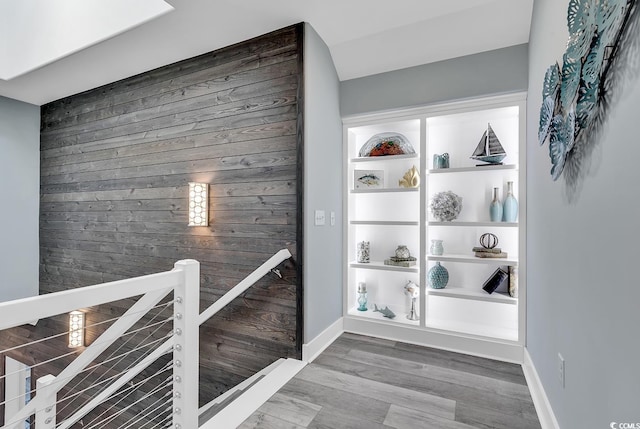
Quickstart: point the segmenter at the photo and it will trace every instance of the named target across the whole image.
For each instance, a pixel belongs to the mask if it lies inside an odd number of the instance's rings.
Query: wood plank
[[[347,392],[359,394],[375,399],[402,406],[407,406],[413,409],[422,410],[444,418],[453,420],[455,413],[455,401],[397,386],[329,369],[314,363],[304,368],[297,376],[300,379]]]
[[[260,412],[252,415],[239,426],[238,429],[301,429],[306,426],[300,426],[274,416]]]
[[[192,58],[161,67],[153,70],[87,91],[81,94],[64,98],[46,105],[42,107],[42,116],[53,120],[71,115],[84,113],[113,104],[113,96],[121,94],[128,94],[128,98],[132,98],[131,89],[144,88],[157,83],[170,80],[176,76],[189,74],[241,59],[250,59],[257,56],[279,55],[296,46],[298,37],[292,28],[288,28],[239,44],[227,47]],[[83,99],[85,103],[76,103],[79,96]]]
[[[525,412],[518,415],[514,415],[508,412],[504,413],[504,409],[492,409],[488,407],[480,407],[465,403],[459,403],[456,409],[456,421],[465,423],[471,425],[475,428],[490,429],[510,429],[514,428],[531,429],[540,429],[541,427],[532,404],[530,409]]]
[[[262,138],[276,137],[295,134],[295,128],[296,124],[294,120],[249,126],[240,128],[211,133],[197,134],[163,140],[137,143],[113,148],[104,147],[104,145],[92,145],[89,151],[85,145],[83,146],[84,151],[76,153],[59,153],[63,151],[41,150],[41,166],[44,170],[56,165],[74,164],[118,158],[131,157],[169,151],[174,151],[214,145],[253,140],[258,136]],[[70,154],[75,155],[70,158]]]
[[[531,397],[526,385],[499,380],[488,376],[472,374],[438,366],[418,363],[411,361],[352,349],[341,358],[358,363],[362,363],[408,374],[466,387],[486,391],[486,395],[499,395],[524,401],[530,401]]]
[[[150,130],[161,130],[169,126],[185,126],[192,129],[200,122],[223,119],[240,115],[251,112],[260,112],[274,108],[295,105],[297,101],[296,91],[288,90],[274,94],[260,95],[252,98],[184,112],[167,116],[127,123],[100,130],[68,136],[52,137],[48,140],[45,135],[41,137],[41,144],[51,148],[65,146],[82,144],[109,138],[126,136]]]
[[[225,136],[229,136],[251,127],[262,126],[266,129],[280,123],[295,120],[295,106],[289,105],[260,111],[250,112],[245,114],[203,121],[192,124],[168,126],[158,129],[121,136],[110,136],[78,146],[52,147],[45,145],[41,145],[41,159],[71,155],[76,155],[88,152],[101,151],[116,148],[118,149],[148,143],[170,141],[179,141],[191,137],[224,142]]]
[[[284,166],[295,166],[297,161],[295,150],[284,150],[271,152],[257,153],[246,155],[234,155],[210,159],[176,162],[168,162],[147,166],[133,167],[111,170],[106,170],[94,172],[64,174],[48,176],[43,176],[43,183],[52,184],[88,180],[102,180],[123,179],[154,176],[161,176],[168,172],[189,170],[195,173],[200,172],[232,170],[239,170],[247,168],[275,167]]]
[[[234,186],[243,184],[257,186],[262,182],[277,181],[289,181],[292,188],[296,188],[296,177],[290,166],[280,166],[276,167],[266,167],[219,171],[207,171],[191,173],[164,174],[155,176],[80,182],[53,184],[41,182],[41,194],[45,195],[55,193],[120,190],[125,189],[138,189],[158,187],[162,188],[187,186],[192,181],[210,183],[212,188],[228,189]]]
[[[419,427],[468,429],[473,428],[493,429],[522,428],[540,429],[540,425],[530,395],[522,395],[527,386],[504,381],[500,373],[496,373],[497,377],[474,375],[464,370],[477,366],[496,367],[511,365],[499,361],[489,366],[486,359],[445,351],[352,334],[345,334],[323,351],[318,358],[286,384],[278,393],[322,407],[306,427],[313,428],[415,428]],[[430,391],[441,382],[460,385],[460,390],[448,388],[433,393],[433,397],[449,401],[450,406],[456,408],[454,414],[443,412],[434,413],[429,395],[425,405],[420,403],[425,391]],[[460,370],[444,365],[432,365],[421,363],[417,357],[424,354],[432,362],[442,363],[447,360],[465,362],[468,366]],[[514,407],[512,393],[521,404]],[[398,352],[404,353],[406,360],[398,356]],[[490,396],[498,396],[500,400],[490,400]],[[404,389],[399,392],[393,389]]]
[[[350,334],[337,340],[341,343],[346,342],[357,345],[358,350],[367,351],[374,353],[383,353],[387,356],[453,369],[471,374],[482,375],[518,384],[526,384],[521,368],[517,365],[452,352],[448,352],[440,350],[398,342],[393,348],[385,348],[361,340],[359,335]]]
[[[239,68],[233,68],[231,73],[219,75],[219,71],[207,69],[204,81],[200,75],[190,75],[188,80],[183,82],[186,86],[168,91],[164,87],[158,92],[148,88],[150,94],[138,99],[128,99],[124,102],[84,113],[80,115],[68,116],[56,122],[47,122],[46,129],[41,132],[48,136],[85,132],[97,126],[96,122],[107,123],[104,121],[118,116],[118,123],[126,119],[125,115],[148,110],[157,113],[169,110],[166,106],[179,107],[177,103],[198,98],[207,97],[215,101],[224,100],[228,101],[242,99],[243,94],[251,93],[261,89],[264,85],[277,86],[274,80],[291,81],[282,78],[296,74],[296,55],[293,49],[290,54],[276,56],[273,63],[256,68],[261,63],[259,59],[241,64]],[[189,101],[193,103],[189,108],[197,108],[197,101]],[[163,106],[162,109],[152,109],[148,106]],[[229,72],[228,65],[224,71]]]
[[[295,377],[281,389],[281,393],[321,406],[324,409],[336,410],[342,408],[350,409],[358,412],[353,414],[360,420],[367,423],[382,425],[386,417],[390,405],[387,401],[371,398],[359,393],[347,392],[300,379],[301,378]]]
[[[297,83],[297,76],[293,75],[295,68],[295,60],[287,62],[275,72],[265,70],[274,74],[270,79],[261,81],[243,86],[205,94],[191,98],[171,101],[163,105],[153,104],[158,100],[151,99],[148,104],[142,105],[140,109],[91,122],[54,130],[42,134],[41,138],[44,143],[66,140],[74,136],[99,132],[106,129],[119,129],[124,125],[149,121],[156,121],[162,118],[167,122],[183,117],[193,117],[193,111],[211,118],[220,117],[210,113],[215,110],[226,110],[241,102],[253,102],[257,100],[263,100],[270,96],[285,93],[296,89]],[[179,93],[184,95],[184,89]],[[260,95],[256,99],[256,93]]]
[[[476,429],[475,427],[462,423],[456,422],[413,409],[402,407],[392,404],[384,424],[390,427],[401,429],[405,429],[421,427],[427,427],[431,429]]]
[[[265,139],[253,140],[242,142],[236,142],[213,146],[202,147],[149,154],[143,157],[128,157],[82,163],[68,164],[50,167],[42,180],[47,181],[46,176],[62,175],[72,173],[92,172],[144,166],[152,166],[158,164],[174,163],[182,161],[212,159],[237,155],[245,155],[291,150],[295,150],[295,136],[278,136]]]
[[[321,406],[290,396],[279,393],[277,393],[269,399],[269,401],[259,408],[259,412],[272,416],[303,427],[307,427],[322,408]]]
[[[485,389],[481,389],[477,386],[471,387],[458,385],[449,381],[443,381],[421,376],[417,374],[404,373],[396,369],[387,369],[381,370],[378,365],[369,365],[327,356],[323,356],[313,361],[324,367],[344,373],[356,375],[361,378],[387,384],[410,389],[439,397],[445,397],[459,402],[463,402],[478,406],[498,409],[502,407],[515,414],[522,413],[529,405],[529,401],[518,399],[495,392],[490,394]]]

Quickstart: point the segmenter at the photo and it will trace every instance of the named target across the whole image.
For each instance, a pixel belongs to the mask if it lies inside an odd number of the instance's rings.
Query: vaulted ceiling
[[[340,79],[345,80],[500,48],[528,42],[533,0],[307,0],[165,0],[175,9],[129,29],[110,38],[101,37],[98,42],[26,73],[9,80],[0,80],[0,95],[39,105],[158,67],[239,42],[273,30],[303,21],[309,22],[329,46]],[[0,14],[3,43],[20,43],[21,28],[31,28],[30,32],[44,40],[62,37],[51,30],[52,25],[36,25],[26,22],[31,14],[12,12],[4,4]],[[64,13],[50,14],[52,19],[67,19],[68,24],[61,23],[56,27],[67,29],[70,36],[79,35],[81,24],[87,17],[67,8]],[[29,44],[17,49],[0,49],[0,64],[12,60],[11,55],[31,55]],[[104,10],[96,6],[98,23],[107,19]],[[6,0],[14,5],[21,4],[20,0]],[[39,0],[64,3],[70,0]],[[98,3],[105,0],[81,0]]]

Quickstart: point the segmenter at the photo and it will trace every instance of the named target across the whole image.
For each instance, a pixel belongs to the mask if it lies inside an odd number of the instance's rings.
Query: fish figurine
[[[384,309],[379,309],[374,303],[374,312],[378,312],[382,313],[383,316],[391,319],[395,318],[396,315],[386,306]]]

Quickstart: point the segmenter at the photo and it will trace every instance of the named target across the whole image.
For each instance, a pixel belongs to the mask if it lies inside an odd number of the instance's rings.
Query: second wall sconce
[[[189,182],[189,221],[188,226],[208,226],[208,183]]]
[[[80,311],[73,311],[69,313],[69,342],[68,347],[73,348],[80,347],[84,346],[84,338],[85,320],[84,313]]]

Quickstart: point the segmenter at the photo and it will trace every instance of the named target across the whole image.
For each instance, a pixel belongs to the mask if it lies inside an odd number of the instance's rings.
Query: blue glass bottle
[[[499,199],[498,194],[500,188],[494,187],[493,190],[493,199],[491,202],[489,210],[490,212],[490,218],[491,222],[499,222],[503,220],[503,205]]]
[[[368,310],[367,305],[367,294],[366,285],[364,282],[360,282],[359,284],[358,282],[357,298],[358,306],[357,310],[360,311],[366,311]]]
[[[511,182],[507,182],[507,188],[508,186],[507,195],[504,200],[503,211],[503,220],[506,222],[515,222],[517,218],[518,212],[518,203],[513,193],[513,182],[509,181]]]

